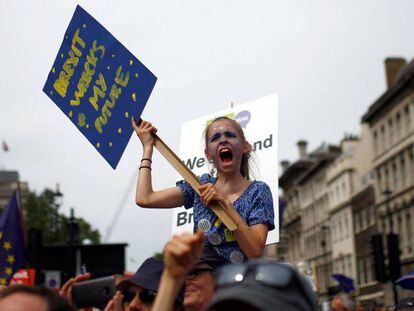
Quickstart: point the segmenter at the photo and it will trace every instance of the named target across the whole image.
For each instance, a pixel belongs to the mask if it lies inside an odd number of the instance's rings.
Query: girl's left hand
[[[216,187],[211,183],[207,183],[200,186],[199,189],[201,195],[202,203],[207,206],[212,202],[215,201],[220,202],[224,204],[226,204],[226,199],[220,194],[219,193]]]

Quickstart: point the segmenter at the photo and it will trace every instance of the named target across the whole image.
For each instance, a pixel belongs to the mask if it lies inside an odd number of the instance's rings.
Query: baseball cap
[[[202,264],[202,263],[206,264],[214,270],[226,264],[226,262],[212,247],[208,246],[204,246],[203,252],[201,257],[197,265]]]
[[[287,264],[262,259],[243,264],[225,266],[219,269],[215,272],[215,276],[217,288],[216,292],[209,306],[208,310],[226,310],[235,309],[269,311],[274,310],[301,311],[316,310],[316,298],[310,286],[309,282],[302,277],[295,269]]]
[[[157,292],[161,278],[164,268],[163,260],[158,259],[154,257],[149,257],[151,258],[146,259],[142,265],[138,269],[134,275],[122,281],[117,285],[117,289],[122,291],[127,289],[131,284],[137,286],[150,290]],[[176,301],[182,304],[184,299],[184,287],[182,287],[176,297]]]
[[[414,298],[410,297],[411,298],[405,298],[401,299],[399,303],[397,304],[396,309],[397,310],[414,310]]]

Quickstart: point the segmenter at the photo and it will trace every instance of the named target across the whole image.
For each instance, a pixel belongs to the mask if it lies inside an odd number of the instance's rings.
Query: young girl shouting
[[[202,196],[198,195],[186,181],[179,181],[176,187],[169,188],[159,191],[154,191],[152,187],[151,170],[153,147],[153,141],[152,132],[156,132],[156,128],[150,123],[146,121],[142,121],[137,124],[132,119],[132,124],[143,146],[143,155],[139,172],[136,193],[136,202],[140,207],[157,208],[172,208],[184,205],[187,209],[193,207],[194,219],[194,231],[200,230],[204,231],[206,246],[213,247],[222,258],[231,263],[239,263],[262,256],[264,249],[268,231],[274,230],[274,215],[272,195],[268,186],[263,182],[250,180],[249,173],[249,161],[251,149],[250,145],[246,140],[242,129],[236,121],[225,117],[218,117],[206,127],[205,134],[205,154],[208,160],[213,163],[217,171],[217,178],[204,173],[200,178],[201,184],[199,190]],[[220,220],[208,206],[213,201],[218,202],[234,209],[238,212],[237,229],[233,231],[228,230]]]

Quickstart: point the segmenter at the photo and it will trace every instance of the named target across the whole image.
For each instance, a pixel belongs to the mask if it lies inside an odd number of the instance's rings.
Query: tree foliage
[[[55,194],[51,189],[46,189],[38,195],[34,192],[31,192],[27,198],[24,207],[24,221],[26,230],[32,228],[41,230],[44,244],[47,245],[60,244],[64,244],[67,242],[68,234],[68,227],[70,220],[68,217],[58,212],[58,208]],[[89,239],[93,243],[100,243],[100,234],[98,230],[92,228],[92,226],[85,220],[81,218],[76,218],[80,229],[80,238],[81,244],[85,239]]]

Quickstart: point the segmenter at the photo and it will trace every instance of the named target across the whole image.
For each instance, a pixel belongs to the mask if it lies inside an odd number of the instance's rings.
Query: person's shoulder
[[[210,174],[206,173],[199,176],[200,181],[202,184],[207,183],[215,183],[216,178],[211,176]]]
[[[255,180],[251,182],[253,183],[255,189],[260,192],[270,192],[270,188],[267,183],[266,183],[262,181]]]

